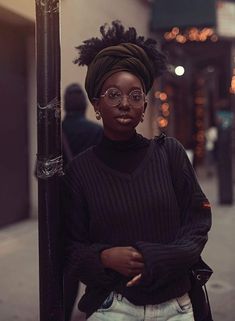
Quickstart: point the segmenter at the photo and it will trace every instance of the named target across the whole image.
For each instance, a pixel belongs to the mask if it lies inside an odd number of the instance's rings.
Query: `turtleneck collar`
[[[127,140],[114,141],[114,140],[109,139],[107,136],[103,135],[103,137],[99,145],[98,144],[98,148],[100,148],[103,150],[107,150],[107,149],[111,150],[122,151],[127,151],[134,150],[145,147],[149,145],[149,140],[143,137],[142,135],[138,134],[135,132],[131,138]]]
[[[95,146],[93,150],[97,157],[102,161],[109,167],[118,171],[126,173],[130,173],[134,171],[139,165],[143,160],[150,144],[150,140],[135,132],[133,136],[128,140],[122,141],[114,141],[104,136],[99,144]]]

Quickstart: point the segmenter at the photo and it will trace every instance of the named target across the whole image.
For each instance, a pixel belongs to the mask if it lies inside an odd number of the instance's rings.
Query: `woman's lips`
[[[125,125],[125,124],[129,124],[132,120],[130,117],[124,116],[120,116],[116,118],[119,123]]]

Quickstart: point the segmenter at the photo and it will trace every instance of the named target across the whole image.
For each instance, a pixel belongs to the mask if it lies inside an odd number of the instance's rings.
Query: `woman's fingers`
[[[137,275],[129,281],[126,285],[128,287],[130,287],[138,284],[141,278],[142,274],[141,273]]]
[[[134,268],[132,269],[137,268],[144,268],[144,263],[137,261],[131,261],[130,264],[131,268]]]
[[[145,262],[144,261],[143,257],[141,253],[136,251],[135,249],[132,254],[133,261],[134,260],[141,262]]]
[[[104,267],[109,268],[118,272],[125,276],[135,276],[143,272],[144,268],[143,256],[137,250],[132,247],[114,247],[112,248],[106,249],[101,252],[101,261],[104,266]]]
[[[131,275],[136,275],[142,273],[144,269],[144,264],[139,262],[131,262],[131,264],[129,268]]]

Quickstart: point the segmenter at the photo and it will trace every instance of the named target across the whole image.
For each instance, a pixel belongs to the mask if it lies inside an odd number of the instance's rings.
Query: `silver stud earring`
[[[102,117],[101,118],[101,113],[97,110],[95,113],[97,121],[98,119],[99,121]]]

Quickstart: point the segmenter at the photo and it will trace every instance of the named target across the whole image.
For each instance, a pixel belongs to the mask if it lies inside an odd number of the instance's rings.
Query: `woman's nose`
[[[121,108],[129,109],[130,108],[129,104],[128,97],[127,95],[123,95],[122,97],[121,104],[118,106]]]

